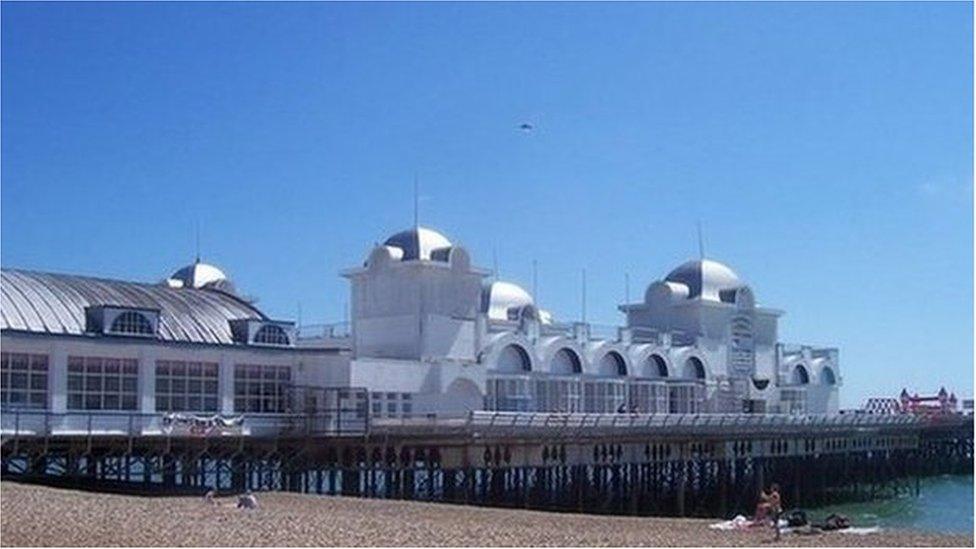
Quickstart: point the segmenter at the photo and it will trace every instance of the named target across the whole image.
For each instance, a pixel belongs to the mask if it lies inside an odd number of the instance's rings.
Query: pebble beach
[[[789,535],[775,543],[771,530],[732,532],[709,529],[712,520],[581,515],[416,502],[317,496],[285,493],[258,493],[259,509],[237,510],[234,498],[218,498],[218,505],[208,505],[199,497],[148,497],[104,494],[6,482],[0,483],[0,546],[518,546],[944,546],[973,547],[973,535],[944,535],[892,530],[862,535],[829,533],[807,536]]]

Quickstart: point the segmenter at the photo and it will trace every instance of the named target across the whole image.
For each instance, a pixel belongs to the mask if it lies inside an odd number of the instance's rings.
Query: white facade
[[[783,312],[757,306],[751,289],[728,267],[707,259],[686,262],[660,281],[649,284],[643,302],[620,306],[628,319],[614,337],[595,337],[586,323],[555,323],[524,289],[504,281],[487,282],[488,272],[473,267],[468,252],[433,230],[421,228],[400,232],[372,250],[363,266],[343,273],[350,280],[352,297],[351,378],[375,391],[417,391],[412,413],[458,413],[473,409],[573,412],[739,412],[745,410],[791,413],[836,412],[840,379],[837,350],[784,345],[778,341],[777,322]]]
[[[396,234],[370,252],[363,266],[343,271],[351,286],[351,326],[348,334],[333,331],[316,338],[300,338],[292,322],[271,320],[235,293],[234,286],[219,269],[197,262],[156,285],[11,270],[3,270],[3,408],[27,408],[61,414],[75,412],[282,414],[300,408],[282,396],[287,387],[304,386],[365,389],[370,396],[356,407],[379,418],[461,414],[480,409],[559,412],[637,413],[737,412],[834,413],[841,380],[837,349],[787,345],[778,341],[777,324],[782,312],[758,306],[751,288],[726,266],[708,259],[689,261],[648,286],[642,301],[619,306],[627,321],[609,336],[595,336],[589,324],[555,322],[524,289],[508,282],[488,280],[489,272],[474,267],[467,251],[433,230],[418,227]]]

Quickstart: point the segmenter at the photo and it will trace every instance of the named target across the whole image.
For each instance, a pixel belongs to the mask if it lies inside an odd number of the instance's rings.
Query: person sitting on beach
[[[771,485],[768,501],[769,508],[768,510],[773,522],[773,526],[775,531],[775,539],[779,540],[780,536],[779,520],[783,511],[779,485],[775,483]]]
[[[211,489],[205,493],[204,499],[206,504],[214,506],[220,504],[216,500],[216,491],[213,489]]]
[[[256,499],[252,492],[249,490],[243,495],[239,496],[237,506],[238,508],[251,509],[255,509],[258,507]]]
[[[770,496],[764,488],[760,493],[753,519],[753,524],[758,525],[766,524],[765,523],[768,518],[770,507]]]

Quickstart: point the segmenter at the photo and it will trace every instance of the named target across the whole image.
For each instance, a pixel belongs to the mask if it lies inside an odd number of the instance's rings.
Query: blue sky
[[[421,181],[421,221],[468,247],[477,263],[490,268],[495,249],[501,276],[531,287],[533,258],[539,262],[539,303],[565,320],[580,315],[580,269],[587,269],[589,320],[616,324],[627,272],[633,297],[677,264],[697,255],[695,223],[703,220],[707,256],[730,264],[752,285],[761,303],[788,311],[781,321],[782,340],[840,346],[845,407],[907,387],[933,392],[942,384],[971,395],[973,372],[972,7],[967,3],[769,4],[140,4],[2,4],[2,264],[6,266],[155,281],[193,259],[195,224],[201,224],[203,258],[224,268],[272,316],[294,319],[300,302],[305,323],[341,320],[349,291],[338,270],[361,263],[373,243],[412,223],[413,175]],[[530,134],[515,129],[524,120],[537,126]]]

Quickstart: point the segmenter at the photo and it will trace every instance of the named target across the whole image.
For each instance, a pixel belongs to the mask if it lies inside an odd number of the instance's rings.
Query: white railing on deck
[[[630,414],[626,413],[614,414],[504,412],[478,412],[456,415],[432,415],[425,417],[376,419],[371,424],[371,433],[392,435],[436,432],[440,434],[466,434],[474,437],[504,434],[516,434],[524,436],[540,436],[571,433],[575,436],[598,436],[602,434],[625,434],[630,433],[670,435],[684,434],[717,435],[748,434],[753,435],[791,433],[800,433],[812,430],[824,432],[895,427],[923,426],[937,424],[955,425],[973,419],[960,416],[948,416],[933,418],[905,415],[878,416],[856,415],[718,414]]]

